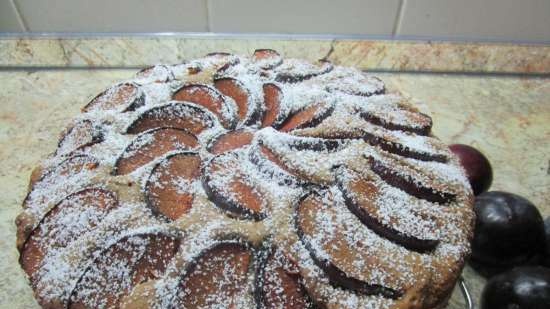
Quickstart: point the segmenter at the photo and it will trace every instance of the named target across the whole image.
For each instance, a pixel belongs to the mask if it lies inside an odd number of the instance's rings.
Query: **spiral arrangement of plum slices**
[[[471,213],[471,193],[463,173],[445,145],[431,134],[432,119],[414,108],[405,98],[395,93],[387,93],[382,80],[355,69],[335,66],[326,61],[311,62],[283,58],[275,51],[263,48],[248,58],[220,52],[177,65],[160,65],[144,69],[132,79],[111,87],[93,99],[63,133],[56,152],[32,176],[30,188],[17,221],[20,263],[29,278],[39,304],[47,308],[352,308],[363,307],[392,308],[406,303],[425,309],[448,292],[448,282],[455,280],[469,249]]]

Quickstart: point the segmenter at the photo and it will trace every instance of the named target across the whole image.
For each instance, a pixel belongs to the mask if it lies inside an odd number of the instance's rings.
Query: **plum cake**
[[[330,308],[431,309],[444,307],[469,254],[473,227],[473,194],[463,170],[447,146],[431,134],[432,120],[401,94],[388,92],[382,80],[358,69],[336,66],[325,60],[313,62],[284,58],[274,50],[260,49],[248,57],[219,52],[176,65],[157,65],[138,72],[133,78],[112,86],[92,99],[63,131],[56,150],[33,171],[21,214],[16,219],[20,263],[42,308]]]

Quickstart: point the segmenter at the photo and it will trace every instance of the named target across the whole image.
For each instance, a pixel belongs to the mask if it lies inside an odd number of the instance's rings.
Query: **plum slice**
[[[58,145],[57,154],[67,154],[80,149],[102,142],[104,137],[102,133],[91,121],[86,119],[76,123],[66,130],[60,139]]]
[[[223,241],[205,250],[192,262],[188,265],[179,284],[179,289],[175,308],[245,308],[244,299],[249,292],[249,273],[253,263],[253,252],[247,244],[234,241]]]
[[[381,207],[377,204],[380,197],[379,187],[374,180],[347,169],[341,166],[336,173],[337,185],[343,195],[347,208],[366,226],[379,235],[398,244],[403,246],[408,249],[423,253],[431,251],[435,249],[439,241],[434,239],[421,238],[398,230],[393,227],[390,222],[382,219],[379,213]],[[407,211],[404,208],[399,211]],[[383,203],[392,201],[382,201]]]
[[[271,128],[267,128],[258,132],[249,151],[249,160],[256,165],[261,173],[270,178],[277,181],[281,184],[307,186],[318,184],[326,185],[334,181],[331,169],[332,161],[327,161],[335,158],[334,152],[342,148],[347,143],[344,141],[296,136],[289,134],[278,132]],[[322,168],[311,168],[311,166],[316,166],[322,163]]]
[[[280,87],[272,83],[268,83],[263,85],[264,100],[265,110],[263,114],[261,128],[271,126],[277,123],[278,117],[280,113],[281,109],[282,91]]]
[[[240,59],[236,56],[233,54],[226,52],[214,52],[206,54],[206,59],[207,59],[215,64],[217,68],[222,68],[236,65],[240,63]]]
[[[296,171],[295,171],[282,161],[283,160],[267,146],[260,142],[250,152],[250,161],[256,165],[262,173],[282,184],[291,185],[306,185],[309,183]]]
[[[258,138],[261,144],[270,142],[269,140],[275,137],[276,141],[275,142],[279,141],[287,145],[289,149],[297,151],[311,150],[320,152],[325,151],[329,152],[337,150],[343,145],[342,141],[334,139],[327,139],[311,137],[296,136],[294,135],[282,133],[277,133],[272,129],[268,129],[266,130],[260,131],[259,138]]]
[[[205,58],[199,60],[200,65],[206,70],[214,72],[214,77],[221,77],[227,75],[227,72],[234,66],[240,63],[239,57],[230,53],[224,52],[214,52],[206,55]]]
[[[153,82],[160,83],[167,82],[174,79],[173,73],[167,66],[163,65],[153,65],[155,66],[150,66],[143,69],[136,73],[136,77],[140,79],[144,79],[149,80]]]
[[[76,284],[69,299],[68,308],[72,309],[93,308],[119,308],[122,298],[130,293],[135,286],[144,282],[160,278],[178,251],[181,241],[179,237],[160,233],[156,234],[151,233],[126,236],[103,251],[84,272]]]
[[[244,129],[238,129],[240,130],[231,131],[224,133],[217,137],[207,146],[207,150],[212,153],[216,155],[229,151],[244,147],[250,144],[253,138],[254,134],[252,131]]]
[[[366,74],[362,72],[350,69],[339,68],[335,73],[337,76],[340,71],[342,75],[337,78],[329,80],[327,87],[327,91],[337,91],[352,95],[368,97],[369,96],[384,94],[386,90],[384,83],[377,77]]]
[[[371,156],[367,157],[371,170],[387,183],[392,186],[402,190],[410,195],[435,203],[444,204],[454,201],[456,197],[456,194],[445,190],[443,186],[438,185],[437,183],[433,182],[428,186],[423,182],[419,181],[419,179],[426,178],[420,171],[411,170],[401,163],[402,170],[398,171],[400,163],[398,162],[390,164],[386,163]]]
[[[97,168],[99,162],[94,157],[87,155],[82,154],[72,156],[66,159],[53,168],[44,172],[32,186],[23,203],[23,207],[27,208],[31,202],[41,198],[47,198],[77,187],[82,180],[83,175]]]
[[[145,186],[145,196],[147,203],[154,213],[162,216],[170,220],[176,220],[190,211],[195,195],[195,183],[200,177],[201,160],[199,156],[196,152],[182,152],[168,156],[154,166],[148,179]]]
[[[214,81],[214,85],[218,91],[234,100],[238,108],[238,114],[239,120],[245,125],[255,124],[260,118],[260,107],[258,103],[254,101],[249,91],[242,82],[234,78],[228,77],[218,78]]]
[[[275,247],[271,247],[266,249],[258,266],[255,281],[255,297],[258,307],[264,309],[279,308],[302,309],[311,309],[315,308],[314,304],[306,289],[303,284],[303,279],[300,274],[298,266],[295,261],[291,258],[283,251]]]
[[[259,67],[263,69],[272,69],[282,64],[283,60],[281,56],[277,51],[270,49],[256,49],[253,54],[252,58]]]
[[[313,127],[319,124],[326,118],[331,115],[332,111],[334,110],[334,106],[330,104],[322,102],[322,103],[313,104],[289,116],[281,125],[278,129],[283,132],[289,132],[296,129],[300,129],[308,127]]]
[[[144,132],[136,137],[126,148],[120,157],[116,161],[113,172],[114,175],[124,175],[132,172],[142,166],[169,152],[179,150],[189,150],[194,149],[199,145],[196,137],[184,130],[175,128],[158,128]]]
[[[333,65],[329,61],[325,60],[320,60],[316,63],[306,63],[293,59],[289,59],[284,61],[281,65],[276,68],[276,74],[275,79],[277,82],[290,83],[295,83],[310,79],[316,76],[328,73],[333,69]]]
[[[208,197],[215,205],[235,216],[255,220],[261,220],[265,218],[266,204],[265,198],[261,191],[257,188],[249,177],[242,169],[242,158],[233,152],[227,152],[213,158],[204,168],[203,179],[203,186]]]
[[[389,130],[405,131],[421,135],[429,135],[432,127],[432,120],[429,116],[404,106],[392,107],[388,105],[388,106],[381,109],[377,108],[373,108],[369,110],[360,112],[360,116],[367,121],[373,124],[381,126]],[[370,106],[368,103],[366,106]],[[373,103],[372,106],[376,106]]]
[[[237,107],[231,102],[226,100],[222,93],[212,87],[201,84],[189,84],[182,87],[175,92],[172,97],[173,100],[191,102],[197,104],[206,108],[218,116],[222,124],[226,128],[231,129],[235,127],[237,119],[236,111]]]
[[[144,105],[145,101],[145,95],[139,89],[137,85],[130,83],[121,83],[123,84],[116,85],[106,90],[98,95],[82,108],[83,113],[95,110],[110,110],[114,109],[124,111],[132,111]]]
[[[83,234],[94,229],[110,211],[118,205],[117,197],[110,191],[97,188],[88,188],[69,195],[51,209],[40,222],[32,231],[26,240],[21,250],[20,263],[34,285],[36,278],[36,272],[39,268],[48,250],[52,248],[63,248]]]
[[[351,290],[357,293],[365,295],[377,295],[394,299],[402,296],[402,291],[398,290],[373,282],[367,282],[368,277],[361,276],[362,269],[368,269],[370,263],[379,264],[380,271],[387,271],[387,277],[393,277],[395,270],[390,269],[390,265],[385,265],[380,259],[386,257],[365,256],[361,255],[366,250],[360,251],[362,247],[368,245],[360,243],[353,245],[346,239],[344,228],[337,219],[337,210],[326,204],[327,200],[318,193],[313,191],[301,198],[296,207],[295,224],[299,238],[309,253],[315,264],[324,271],[331,283],[336,286]],[[355,266],[353,261],[366,261],[359,267]],[[375,280],[376,276],[371,274],[371,280]],[[346,231],[352,233],[356,231]]]
[[[435,139],[423,136],[413,135],[406,136],[402,139],[397,136],[387,135],[381,137],[370,133],[364,132],[363,140],[372,145],[380,147],[384,151],[404,157],[424,161],[432,161],[444,163],[448,162],[448,155],[439,150],[432,147],[428,150],[425,146],[421,147],[425,149],[418,149],[419,145],[427,144],[427,139],[429,139],[433,142],[437,142]],[[439,145],[441,149],[444,145]]]
[[[132,134],[137,134],[152,129],[164,127],[172,127],[187,130],[190,134],[198,135],[204,130],[211,128],[217,124],[217,119],[211,112],[204,108],[195,104],[179,102],[172,102],[165,105],[153,107],[140,115],[127,129],[127,133]]]
[[[305,138],[299,138],[289,143],[289,148],[297,151],[310,150],[321,152],[322,151],[326,151],[330,152],[338,149],[342,146],[342,142],[338,140],[323,139],[313,138],[303,137]]]

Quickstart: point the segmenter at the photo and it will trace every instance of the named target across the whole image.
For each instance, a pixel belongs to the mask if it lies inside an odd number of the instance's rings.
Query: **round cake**
[[[20,263],[42,308],[410,308],[427,309],[444,307],[469,254],[473,225],[473,195],[462,168],[447,146],[431,134],[432,121],[398,93],[387,93],[383,81],[356,69],[336,66],[323,59],[313,63],[296,59],[284,59],[275,51],[261,48],[249,58],[220,52],[176,65],[159,65],[142,70],[133,78],[110,87],[89,102],[63,132],[56,151],[33,172],[21,215],[16,220]]]

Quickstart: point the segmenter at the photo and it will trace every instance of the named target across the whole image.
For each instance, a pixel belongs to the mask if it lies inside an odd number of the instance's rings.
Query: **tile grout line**
[[[16,0],[10,0],[11,3],[13,8],[15,9],[16,16],[24,31],[25,32],[29,32],[29,30],[27,24],[20,11],[19,5],[16,2]]]
[[[399,3],[397,13],[393,27],[392,32],[392,37],[394,37],[395,38],[397,34],[400,29],[402,20],[403,19],[405,3],[408,0],[399,0]]]

